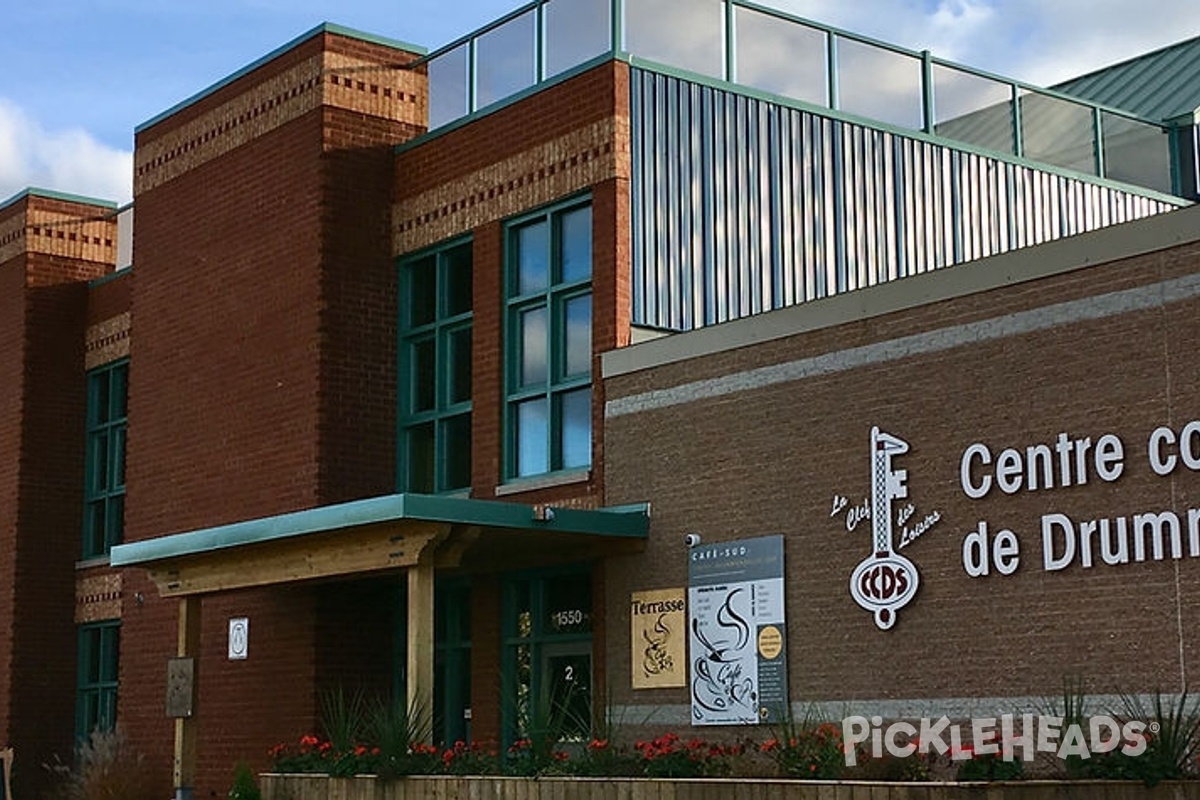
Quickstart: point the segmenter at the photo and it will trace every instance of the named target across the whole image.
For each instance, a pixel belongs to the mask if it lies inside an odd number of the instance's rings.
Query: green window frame
[[[520,479],[556,472],[590,468],[592,455],[592,209],[590,196],[571,200],[509,222],[506,227],[506,326],[505,479]]]
[[[399,427],[397,470],[399,492],[440,493],[469,489],[471,484],[472,356],[472,241],[460,238],[400,261]]]
[[[540,732],[553,734],[558,741],[587,741],[592,728],[592,662],[593,598],[591,569],[585,565],[510,574],[503,583],[502,658],[501,667],[503,738],[505,745]]]
[[[97,730],[104,732],[113,730],[116,721],[119,669],[119,638],[120,622],[114,621],[83,625],[78,628],[78,655],[76,705],[76,736],[78,740],[84,740]]]
[[[435,629],[434,642],[435,664],[434,699],[434,741],[450,747],[457,741],[471,742],[470,711],[471,705],[471,582],[464,577],[437,583],[435,591]]]
[[[128,400],[128,358],[89,371],[87,375],[87,401],[86,424],[87,429],[82,554],[83,558],[105,557],[114,546],[123,540],[125,494],[125,462]]]

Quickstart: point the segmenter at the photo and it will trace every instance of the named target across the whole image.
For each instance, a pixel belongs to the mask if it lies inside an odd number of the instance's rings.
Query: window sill
[[[106,567],[110,565],[110,556],[106,553],[105,555],[95,556],[81,559],[76,561],[75,566],[75,570],[85,570],[98,567]]]
[[[591,479],[591,469],[578,469],[576,470],[564,471],[529,477],[513,479],[503,484],[496,486],[495,493],[497,497],[585,482]]]

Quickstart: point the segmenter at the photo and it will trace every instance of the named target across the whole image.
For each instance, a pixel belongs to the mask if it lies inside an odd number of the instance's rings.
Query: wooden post
[[[197,757],[197,722],[195,712],[190,716],[175,719],[174,767],[173,774],[176,800],[192,800],[195,782]],[[201,599],[198,594],[180,597],[178,627],[177,656],[198,659],[200,644]],[[199,672],[198,667],[193,674],[198,683]],[[197,687],[193,682],[192,690],[194,699]]]
[[[429,714],[432,710],[434,674],[434,590],[435,566],[432,548],[427,548],[421,555],[417,564],[408,568],[407,577],[407,701],[410,711],[418,711],[422,714]]]

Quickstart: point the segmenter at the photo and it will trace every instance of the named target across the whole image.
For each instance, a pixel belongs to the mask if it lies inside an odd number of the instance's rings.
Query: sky
[[[15,0],[6,6],[0,41],[0,202],[29,186],[123,202],[131,200],[133,131],[135,127],[324,21],[435,49],[521,6],[521,0],[77,0]],[[800,16],[1038,85],[1051,84],[1200,34],[1200,2],[1193,0],[777,0],[757,1]],[[715,0],[651,0],[688,4]]]

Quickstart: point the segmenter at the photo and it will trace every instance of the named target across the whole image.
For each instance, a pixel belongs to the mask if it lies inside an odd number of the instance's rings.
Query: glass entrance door
[[[546,687],[546,705],[554,728],[563,742],[585,742],[590,737],[592,706],[592,658],[590,641],[584,642],[552,643],[542,646],[541,671],[541,685]]]

